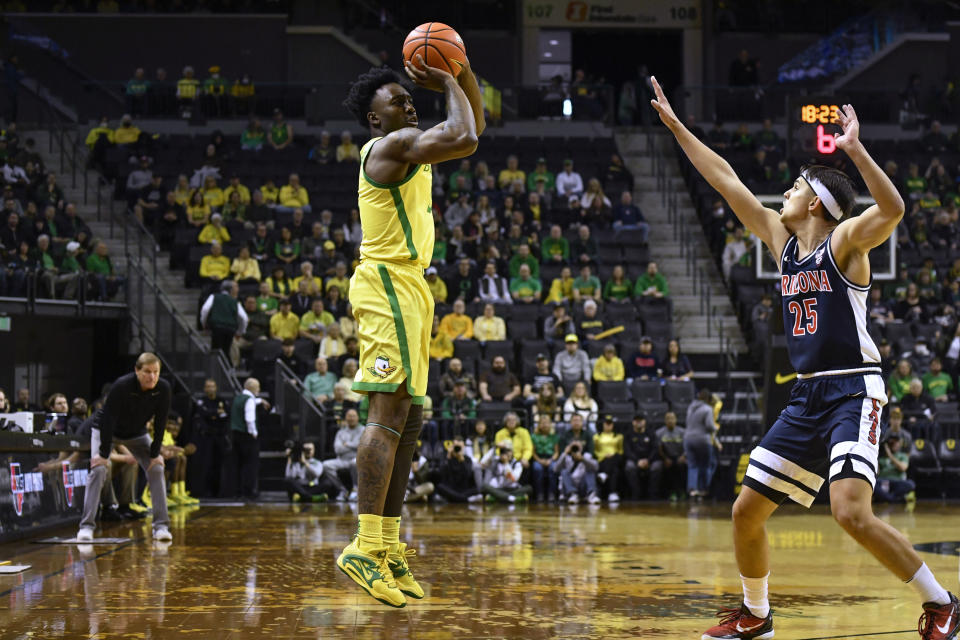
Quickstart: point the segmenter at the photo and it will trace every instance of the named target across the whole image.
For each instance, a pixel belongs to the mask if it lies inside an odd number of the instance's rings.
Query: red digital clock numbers
[[[816,126],[816,147],[818,152],[822,154],[833,154],[836,150],[836,143],[835,138],[832,134],[825,132],[825,127],[821,124]]]

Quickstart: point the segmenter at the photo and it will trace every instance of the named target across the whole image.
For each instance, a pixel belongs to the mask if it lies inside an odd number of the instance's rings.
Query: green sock
[[[358,517],[358,545],[363,551],[367,551],[373,548],[378,548],[383,546],[382,535],[382,516],[370,514],[360,514]]]
[[[400,517],[383,517],[382,522],[382,536],[383,544],[388,545],[389,552],[396,553],[399,548],[399,535]]]

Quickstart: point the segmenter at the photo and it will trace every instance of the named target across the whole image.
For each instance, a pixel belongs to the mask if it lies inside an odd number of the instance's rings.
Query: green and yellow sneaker
[[[407,558],[416,555],[416,550],[412,549],[407,549],[406,543],[400,543],[397,553],[387,553],[388,565],[400,591],[404,594],[416,599],[422,599],[424,596],[424,591],[413,576],[408,564]]]
[[[372,548],[372,553],[366,553],[359,548],[358,542],[355,538],[342,552],[337,561],[337,565],[340,570],[365,590],[371,596],[386,605],[402,609],[406,604],[406,599],[398,587],[388,566],[387,557],[387,547]]]

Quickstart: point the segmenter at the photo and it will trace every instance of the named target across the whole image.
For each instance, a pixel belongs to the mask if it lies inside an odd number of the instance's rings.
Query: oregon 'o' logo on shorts
[[[377,357],[373,366],[366,368],[370,373],[380,378],[385,378],[395,371],[397,367],[390,365],[390,361],[388,357],[381,355]]]

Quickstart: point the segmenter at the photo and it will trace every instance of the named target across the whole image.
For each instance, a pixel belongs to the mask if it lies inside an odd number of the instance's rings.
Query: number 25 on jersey
[[[816,333],[818,324],[816,306],[817,300],[813,298],[802,300],[802,307],[800,302],[791,300],[788,304],[788,311],[794,315],[794,321],[792,333],[793,337],[798,337]]]

